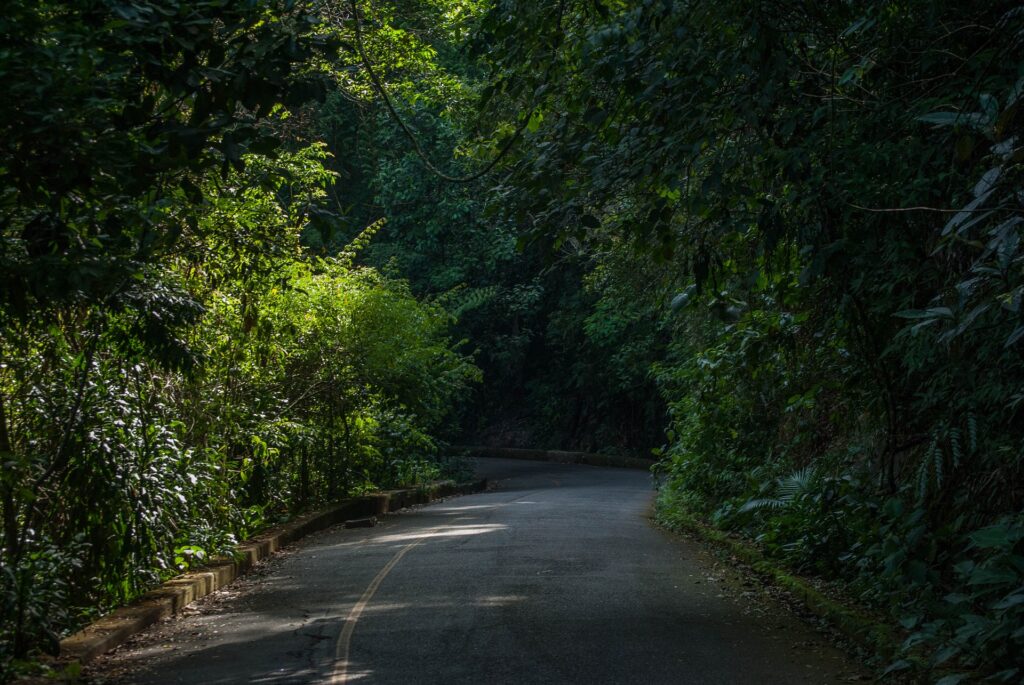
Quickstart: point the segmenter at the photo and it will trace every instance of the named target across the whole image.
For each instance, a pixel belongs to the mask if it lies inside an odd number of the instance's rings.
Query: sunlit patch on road
[[[480,524],[478,525],[454,526],[417,532],[413,531],[405,533],[386,535],[374,538],[373,542],[382,544],[408,542],[433,538],[441,538],[480,535],[507,529],[505,524]]]
[[[475,605],[483,607],[498,607],[509,606],[516,603],[526,601],[528,597],[521,595],[495,595],[482,597],[476,600]]]

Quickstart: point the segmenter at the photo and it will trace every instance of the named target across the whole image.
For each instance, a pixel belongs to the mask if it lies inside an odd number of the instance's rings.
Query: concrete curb
[[[484,490],[487,483],[486,479],[468,483],[441,482],[413,489],[392,490],[343,501],[326,509],[306,514],[286,523],[269,529],[236,547],[234,558],[215,559],[206,567],[173,578],[129,605],[119,608],[60,642],[60,661],[83,664],[112,649],[159,620],[178,613],[192,602],[225,586],[247,571],[256,563],[270,556],[286,545],[312,533],[351,519],[379,515],[456,494],[467,494]]]
[[[791,593],[812,613],[825,621],[846,638],[868,651],[890,661],[899,656],[909,663],[909,677],[915,678],[914,682],[936,682],[946,675],[968,675],[968,682],[974,682],[982,676],[966,669],[954,670],[947,667],[931,668],[928,656],[918,649],[912,649],[908,654],[901,646],[903,636],[898,628],[884,619],[872,616],[828,597],[801,577],[792,574],[766,558],[757,548],[693,517],[678,512],[668,517],[656,516],[657,523],[668,530],[689,533],[705,542],[719,546],[748,566],[757,574]]]
[[[630,457],[624,457],[590,453],[555,450],[547,450],[477,446],[454,446],[450,449],[469,453],[474,456],[489,458],[501,458],[531,460],[571,464],[583,464],[592,466],[626,468],[649,470],[656,462],[652,460]]]
[[[893,626],[832,599],[804,580],[787,572],[765,558],[758,549],[694,518],[677,513],[667,517],[658,515],[656,519],[659,525],[676,532],[686,532],[724,549],[763,577],[792,593],[814,614],[825,620],[847,638],[865,648],[890,659],[898,652],[899,642]]]

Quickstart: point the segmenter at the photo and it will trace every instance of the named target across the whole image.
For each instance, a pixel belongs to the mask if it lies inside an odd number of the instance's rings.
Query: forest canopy
[[[86,620],[282,517],[369,488],[426,481],[457,470],[448,441],[655,455],[662,523],[700,520],[756,542],[770,559],[825,583],[896,626],[903,647],[881,666],[934,681],[1020,682],[1024,666],[1024,375],[1023,6],[995,1],[506,0],[34,2],[11,0],[0,18],[0,70],[8,92],[0,104],[0,478],[3,669],[16,669]]]

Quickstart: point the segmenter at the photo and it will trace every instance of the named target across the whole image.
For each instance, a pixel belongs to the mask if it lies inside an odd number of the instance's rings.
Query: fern
[[[944,452],[941,446],[941,439],[942,435],[940,431],[935,431],[928,448],[925,452],[918,467],[916,479],[918,501],[924,501],[930,493],[941,487],[944,479]]]
[[[464,285],[459,285],[434,298],[434,303],[446,309],[451,315],[457,319],[467,312],[477,308],[492,300],[501,291],[499,286],[490,286],[475,288],[468,288]]]
[[[779,498],[758,498],[747,501],[738,511],[740,514],[767,509],[777,510],[785,507],[789,503]]]
[[[355,259],[361,251],[365,249],[374,236],[386,225],[386,218],[381,218],[369,225],[364,229],[347,245],[338,253],[336,261],[341,267],[347,270],[351,269]]]
[[[791,501],[797,497],[809,491],[816,475],[815,470],[808,466],[779,479],[778,484],[778,491],[780,498],[786,501]]]
[[[977,418],[973,411],[967,413],[967,420],[968,446],[969,451],[973,453],[977,450],[978,442],[978,429]]]
[[[766,509],[778,510],[787,507],[804,494],[810,491],[816,477],[816,471],[809,466],[777,479],[775,489],[775,496],[770,498],[758,498],[749,500],[739,509],[739,513],[744,513]]]
[[[952,461],[952,466],[955,468],[959,466],[963,458],[963,453],[961,441],[961,436],[962,434],[959,428],[954,428],[951,432],[950,437]],[[937,487],[941,484],[940,483],[936,483]]]
[[[454,316],[459,317],[466,312],[481,306],[494,298],[498,293],[500,289],[498,286],[487,286],[470,290],[456,308],[451,312]]]

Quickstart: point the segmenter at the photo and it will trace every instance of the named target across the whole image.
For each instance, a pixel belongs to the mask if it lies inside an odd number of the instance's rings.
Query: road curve
[[[170,620],[111,657],[102,658],[92,674],[100,680],[158,685],[174,683],[360,683],[514,683],[817,684],[846,682],[859,676],[857,666],[797,621],[781,612],[752,612],[737,592],[714,580],[714,572],[697,546],[651,527],[648,518],[653,493],[649,476],[643,472],[550,463],[479,459],[477,470],[498,485],[493,491],[445,501],[386,518],[375,528],[335,529],[315,535],[183,618]]]

